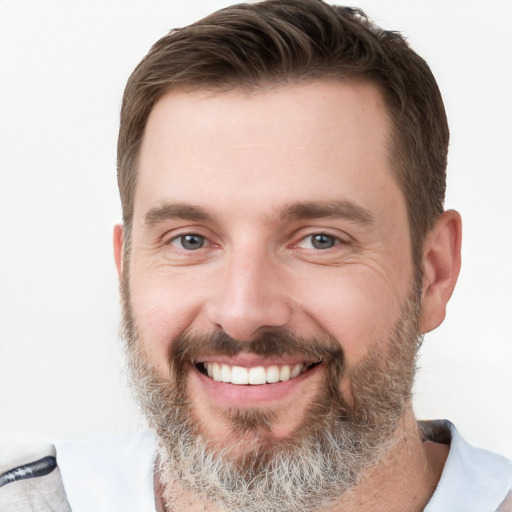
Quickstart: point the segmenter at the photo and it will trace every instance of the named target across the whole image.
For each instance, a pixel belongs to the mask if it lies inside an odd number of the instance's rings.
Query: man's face
[[[195,430],[213,448],[225,449],[234,457],[302,435],[316,418],[309,417],[317,403],[339,394],[340,411],[358,407],[362,369],[378,373],[380,359],[386,374],[398,350],[391,353],[390,341],[409,319],[413,326],[406,329],[410,349],[407,353],[414,354],[414,313],[409,302],[413,288],[413,269],[405,200],[393,176],[388,154],[390,127],[383,100],[374,85],[346,81],[282,85],[249,93],[237,91],[219,93],[176,91],[167,94],[156,104],[149,119],[141,149],[129,259],[126,309],[142,356],[161,382],[179,382],[180,392]],[[413,355],[394,373],[407,375],[401,393],[407,402],[414,364]],[[364,382],[379,381],[378,375],[366,375]]]

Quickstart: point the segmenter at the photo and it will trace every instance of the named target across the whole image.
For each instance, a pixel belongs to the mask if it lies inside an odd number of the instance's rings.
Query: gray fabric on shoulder
[[[12,465],[0,474],[2,485],[0,489],[0,511],[5,512],[72,512],[67,500],[62,481],[60,470],[56,466],[53,454],[34,461],[24,460],[21,465]]]

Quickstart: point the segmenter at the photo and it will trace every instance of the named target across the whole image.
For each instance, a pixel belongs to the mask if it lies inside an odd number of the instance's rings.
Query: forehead
[[[259,204],[264,196],[267,206],[277,206],[288,201],[333,200],[335,195],[349,196],[387,187],[397,192],[388,156],[389,120],[383,98],[373,84],[349,81],[315,82],[281,85],[249,91],[234,90],[223,92],[176,90],[167,94],[157,102],[148,120],[140,154],[138,183],[135,195],[135,216],[144,214],[144,209],[159,201],[200,200],[203,206],[215,208],[221,204],[234,209],[241,206],[238,196],[243,195],[244,206]]]

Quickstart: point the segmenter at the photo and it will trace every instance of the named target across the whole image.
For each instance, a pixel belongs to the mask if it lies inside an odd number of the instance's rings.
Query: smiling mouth
[[[274,384],[280,382],[285,382],[293,379],[320,364],[322,362],[309,363],[305,362],[292,365],[277,365],[245,367],[214,362],[200,362],[194,364],[199,372],[208,377],[214,381],[239,385],[253,385]]]

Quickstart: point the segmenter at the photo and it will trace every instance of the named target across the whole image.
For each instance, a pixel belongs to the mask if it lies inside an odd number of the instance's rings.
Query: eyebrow
[[[150,225],[151,226],[167,220],[177,219],[181,219],[195,221],[204,221],[210,219],[211,217],[205,210],[197,206],[181,203],[166,203],[164,205],[152,208],[145,214],[145,224]]]
[[[295,220],[321,218],[340,218],[349,220],[364,225],[368,225],[374,223],[374,216],[370,211],[351,201],[347,200],[339,200],[341,201],[317,202],[307,202],[295,203],[284,208],[278,213],[278,217],[284,220]]]
[[[374,216],[370,211],[348,200],[339,200],[341,201],[318,202],[314,201],[310,202],[299,202],[288,205],[278,211],[277,216],[278,220],[296,220],[322,218],[341,218],[356,222],[363,225],[367,225],[374,222]],[[194,205],[183,203],[165,203],[164,205],[151,208],[145,215],[145,224],[152,226],[168,220],[181,219],[200,222],[212,219],[212,215],[202,208]]]

